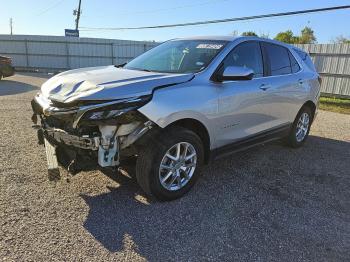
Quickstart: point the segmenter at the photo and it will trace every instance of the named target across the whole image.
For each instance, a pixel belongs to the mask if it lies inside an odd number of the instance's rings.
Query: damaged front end
[[[121,159],[137,154],[134,144],[155,125],[137,110],[151,100],[151,95],[111,101],[91,101],[77,102],[70,104],[59,103],[48,99],[39,93],[32,101],[33,115],[32,120],[37,131],[39,144],[45,144],[49,174],[49,178],[54,179],[59,179],[58,164],[66,168],[69,172],[74,174],[83,170],[89,170],[108,167],[114,167],[119,166]]]

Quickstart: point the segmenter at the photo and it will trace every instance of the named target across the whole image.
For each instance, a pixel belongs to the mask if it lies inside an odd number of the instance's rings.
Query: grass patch
[[[350,114],[350,99],[341,98],[331,97],[322,97],[321,95],[320,100],[320,104],[319,108],[322,110],[325,110],[340,113],[346,114]]]

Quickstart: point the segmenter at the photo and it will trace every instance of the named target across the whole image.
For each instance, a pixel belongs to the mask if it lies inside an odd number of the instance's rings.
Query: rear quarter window
[[[292,54],[289,52],[288,51],[290,60],[292,71],[292,73],[296,73],[300,71],[300,67],[297,61],[293,55],[294,54]]]
[[[309,68],[310,69],[316,72],[316,69],[309,55],[305,52],[295,49],[294,50],[297,54],[304,62]]]

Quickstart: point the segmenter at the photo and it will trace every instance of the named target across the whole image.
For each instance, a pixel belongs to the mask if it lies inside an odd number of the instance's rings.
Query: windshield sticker
[[[200,44],[195,48],[206,49],[219,49],[224,45],[220,44]]]

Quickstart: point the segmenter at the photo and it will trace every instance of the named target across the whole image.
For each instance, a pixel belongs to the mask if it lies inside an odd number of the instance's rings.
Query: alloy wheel
[[[296,138],[297,142],[301,142],[304,140],[308,133],[310,121],[310,118],[308,113],[305,112],[301,114],[296,127]]]
[[[193,175],[196,168],[197,162],[197,154],[194,146],[187,142],[179,142],[171,147],[165,154],[161,162],[159,170],[159,180],[162,186],[167,190],[174,191],[178,190],[182,188],[189,182]]]

